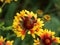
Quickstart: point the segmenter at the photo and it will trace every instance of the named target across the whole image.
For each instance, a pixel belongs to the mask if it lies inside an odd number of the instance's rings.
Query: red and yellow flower
[[[0,35],[0,45],[4,45],[3,44],[5,40],[2,35],[1,37]]]
[[[26,33],[28,32],[29,35],[30,33],[33,37],[34,39],[35,37],[35,32],[37,28],[42,28],[43,25],[44,27],[43,21],[39,18],[37,18],[37,14],[34,14],[32,11],[30,12],[26,10],[22,10],[22,11],[19,12],[21,13],[16,13],[17,16],[14,17],[13,26],[13,31],[16,33],[17,37],[22,37],[22,41],[24,38]]]
[[[58,37],[53,36],[55,35],[55,32],[48,31],[48,29],[46,29],[41,32],[43,33],[40,33],[40,37],[42,42],[42,44],[47,45],[51,45],[54,41],[56,43],[60,43],[60,38]]]
[[[13,41],[14,43],[13,39],[12,41],[6,41],[6,45],[13,45]]]
[[[5,45],[3,44],[8,45],[13,45],[14,40],[13,42],[13,40],[11,41],[8,40],[7,42],[5,37],[4,39],[3,36],[0,36],[0,45]]]

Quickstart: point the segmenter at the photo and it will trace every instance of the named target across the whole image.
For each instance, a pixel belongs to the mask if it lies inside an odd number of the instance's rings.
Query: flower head
[[[12,41],[6,41],[6,45],[13,45],[13,41],[14,43],[13,39]]]
[[[47,13],[45,16],[44,14],[44,19],[47,21],[51,20],[51,18]]]
[[[55,42],[59,43],[60,39],[52,36],[56,35],[55,34],[55,32],[49,31],[47,30],[49,29],[45,29],[40,35],[40,37],[42,41],[43,44],[46,45],[50,45],[54,42]]]
[[[44,11],[40,10],[35,11],[38,13],[36,14],[42,15],[44,13],[42,12]]]
[[[2,35],[1,37],[0,35],[0,45],[4,45],[3,44],[5,40]]]
[[[35,37],[35,32],[37,28],[42,28],[43,25],[44,27],[43,21],[39,18],[37,18],[37,14],[35,14],[32,12],[30,12],[26,10],[22,10],[22,11],[19,12],[21,13],[16,13],[17,17],[16,15],[13,22],[13,27],[14,29],[13,30],[16,34],[18,37],[22,37],[23,40],[27,31],[29,33],[27,34],[31,34],[33,37],[34,39]]]

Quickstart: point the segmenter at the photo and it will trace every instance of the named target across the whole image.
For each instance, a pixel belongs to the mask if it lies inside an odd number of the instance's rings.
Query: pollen
[[[47,39],[46,38],[45,43],[49,44],[47,43],[50,43],[50,41],[51,40]]]

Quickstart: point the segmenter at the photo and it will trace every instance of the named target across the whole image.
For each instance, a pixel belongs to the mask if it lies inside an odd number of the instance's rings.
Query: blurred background
[[[17,39],[16,36],[13,34],[13,31],[11,31],[11,26],[15,15],[16,15],[16,12],[20,12],[22,10],[26,9],[26,10],[33,11],[33,12],[38,14],[38,16],[42,18],[46,14],[50,16],[51,19],[49,21],[45,21],[45,25],[44,28],[46,28],[56,32],[56,35],[60,37],[60,0],[17,0],[17,1],[15,1],[13,0],[13,1],[11,1],[10,3],[6,3],[2,8],[1,7],[4,4],[4,2],[2,3],[2,2],[0,2],[0,35],[3,35],[4,37],[7,37],[7,39],[12,39],[15,40],[15,42],[14,45],[32,45],[32,42],[31,42],[32,38],[31,39],[28,39],[30,37],[26,38],[26,41],[23,42],[23,43],[20,44],[19,42],[22,42],[20,38]],[[13,34],[12,36],[11,34]],[[29,42],[29,44],[27,42]],[[27,44],[25,44],[26,42]],[[43,14],[40,14],[43,13]],[[7,31],[9,31],[7,32]],[[11,36],[10,36],[11,35]]]

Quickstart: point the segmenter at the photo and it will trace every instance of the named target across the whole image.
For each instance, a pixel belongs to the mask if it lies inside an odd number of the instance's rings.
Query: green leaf
[[[4,22],[0,22],[0,27],[4,25]]]
[[[7,12],[5,16],[5,26],[11,26],[13,21],[13,16],[14,16],[16,11],[18,7],[18,5],[20,1],[20,0],[17,1],[19,2],[11,2],[9,5]]]

